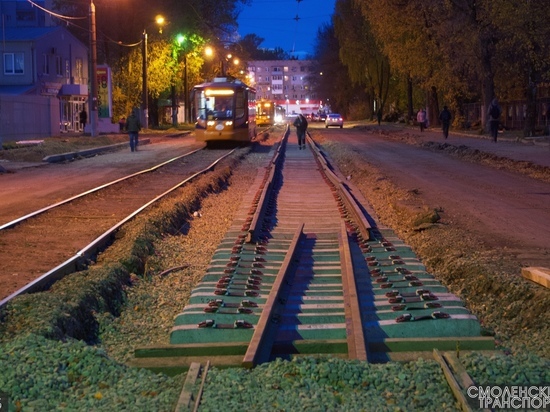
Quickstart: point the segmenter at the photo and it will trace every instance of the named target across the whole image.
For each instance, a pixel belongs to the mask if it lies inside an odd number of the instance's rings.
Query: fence
[[[59,135],[60,127],[60,107],[59,100],[55,98],[39,96],[11,95],[0,95],[0,143],[10,141],[41,139],[47,137]]]
[[[501,119],[501,123],[506,129],[513,130],[522,130],[524,126],[527,108],[526,101],[512,101],[510,102],[500,102],[503,112]],[[536,111],[537,115],[535,125],[535,129],[548,131],[550,120],[550,98],[537,99],[536,106]],[[472,103],[464,106],[465,121],[467,125],[481,124],[481,103]]]

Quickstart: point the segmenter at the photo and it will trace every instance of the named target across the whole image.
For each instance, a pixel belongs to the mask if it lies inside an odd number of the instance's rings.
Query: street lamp
[[[98,134],[97,128],[98,120],[97,92],[98,94],[97,71],[97,48],[96,31],[95,6],[92,0],[90,0],[89,14],[90,20],[90,46],[91,68],[91,75],[90,84],[91,88],[89,96],[89,106],[91,130],[91,136],[95,138]]]
[[[148,34],[145,28],[142,35],[142,98],[142,108],[143,118],[142,125],[145,130],[149,128],[148,97],[148,89],[147,66],[147,52]],[[159,32],[162,33],[162,26],[164,23],[164,17],[159,15],[155,17],[155,21],[160,27]]]
[[[148,36],[146,31],[144,28],[142,35],[142,98],[143,128],[148,130],[148,122],[149,118],[148,109],[148,99],[147,60],[147,40]]]

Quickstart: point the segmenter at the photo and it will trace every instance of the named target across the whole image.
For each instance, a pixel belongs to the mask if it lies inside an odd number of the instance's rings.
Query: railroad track
[[[213,151],[193,150],[152,167],[101,185],[93,189],[43,208],[0,226],[0,300],[0,308],[18,295],[47,289],[53,283],[68,274],[84,268],[90,260],[108,245],[119,228],[142,211],[197,176],[211,169],[222,159],[231,154],[234,150]],[[13,251],[21,240],[25,242],[25,257]],[[111,207],[113,203],[117,204],[116,208]],[[51,253],[44,254],[45,249]]]
[[[346,179],[340,178],[310,138],[307,150],[299,150],[294,142],[288,143],[288,130],[266,170],[257,180],[243,201],[241,211],[215,253],[203,278],[192,293],[189,302],[175,319],[169,345],[137,348],[132,365],[159,370],[186,370],[194,363],[210,363],[215,366],[238,366],[251,367],[275,359],[311,354],[324,354],[373,362],[408,358],[412,352],[439,350],[490,350],[494,348],[493,338],[482,337],[478,319],[468,312],[459,298],[451,294],[428,272],[411,249],[390,230],[376,222],[368,204]]]

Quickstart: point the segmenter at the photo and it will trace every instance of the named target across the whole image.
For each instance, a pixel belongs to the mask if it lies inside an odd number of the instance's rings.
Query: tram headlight
[[[207,126],[211,127],[215,126],[216,122],[212,120],[211,120],[207,122]]]
[[[225,124],[225,126],[231,126],[233,125],[233,121],[226,121]]]

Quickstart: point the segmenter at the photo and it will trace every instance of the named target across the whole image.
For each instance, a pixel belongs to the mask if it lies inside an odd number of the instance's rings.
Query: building
[[[26,140],[47,137],[66,132],[84,132],[79,120],[79,113],[88,106],[90,73],[89,68],[88,47],[79,40],[64,27],[52,25],[50,15],[26,1],[18,0],[0,0],[0,56],[0,140]],[[42,7],[51,9],[51,0],[35,2]],[[113,126],[109,115],[108,126]]]
[[[322,101],[318,100],[316,95],[308,83],[307,79],[311,72],[311,61],[307,60],[267,60],[263,61],[250,61],[247,68],[249,81],[250,86],[255,87],[257,99],[264,99],[273,101],[284,109],[287,115],[291,115],[300,113],[305,114],[315,113],[323,109]]]

